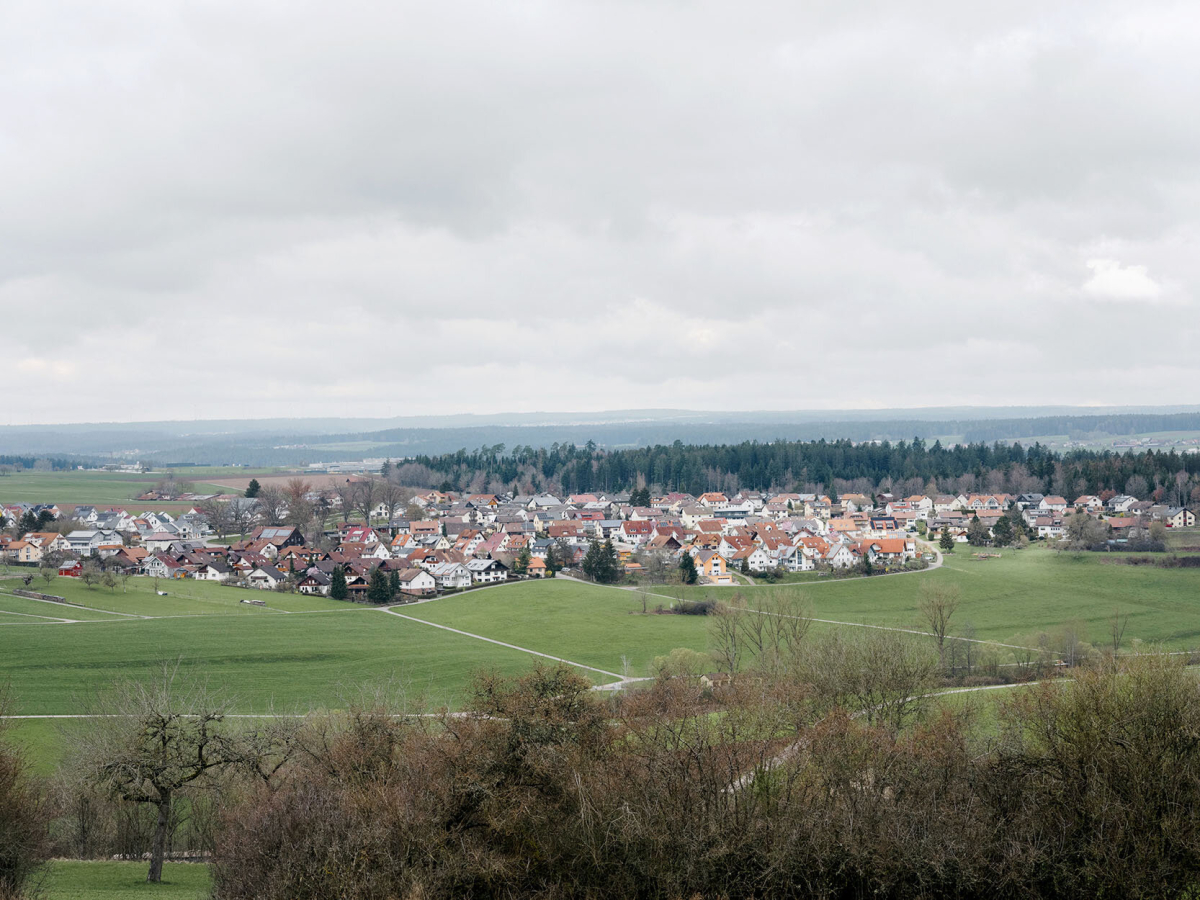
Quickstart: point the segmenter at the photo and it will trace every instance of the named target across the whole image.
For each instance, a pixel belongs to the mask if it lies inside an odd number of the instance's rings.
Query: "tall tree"
[[[261,490],[261,486],[256,478],[252,478],[249,483],[244,493],[244,496],[251,499],[256,498]]]
[[[385,604],[391,600],[391,593],[389,588],[387,576],[381,568],[377,566],[372,573],[369,580],[367,595],[369,601],[378,604]]]
[[[686,585],[693,585],[697,583],[698,579],[698,572],[693,558],[689,553],[684,552],[680,560],[679,569],[680,569],[682,582]]]
[[[993,527],[993,537],[995,545],[999,547],[1007,546],[1012,543],[1014,536],[1012,521],[1008,516],[1001,516]]]
[[[92,781],[120,800],[154,806],[157,812],[147,882],[160,883],[173,805],[179,792],[212,771],[237,763],[242,757],[239,748],[221,728],[229,703],[209,693],[204,684],[185,682],[180,676],[178,662],[164,664],[152,681],[121,681],[99,701],[95,716],[89,719],[87,728],[76,735],[72,749]]]
[[[344,568],[339,565],[334,568],[331,576],[330,597],[335,600],[344,601],[348,599],[348,588]]]
[[[614,584],[620,577],[620,568],[617,554],[610,539],[601,545],[594,570],[593,577],[599,584]]]
[[[289,512],[289,502],[284,490],[274,486],[268,486],[259,491],[256,498],[260,515],[266,525],[275,526],[282,525]]]
[[[359,512],[365,524],[370,524],[372,511],[380,501],[380,483],[373,477],[366,477],[352,483],[352,508]]]
[[[971,546],[980,547],[984,546],[988,543],[990,536],[987,526],[982,523],[976,513],[968,524],[967,533],[967,541]]]
[[[932,637],[937,649],[940,666],[945,667],[945,648],[951,620],[961,601],[961,591],[955,586],[932,581],[925,581],[922,585],[920,594],[919,607],[920,614]]]

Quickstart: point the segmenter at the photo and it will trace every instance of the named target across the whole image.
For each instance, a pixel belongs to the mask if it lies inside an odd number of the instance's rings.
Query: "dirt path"
[[[396,612],[394,608],[388,607],[380,607],[381,611],[402,619],[507,648],[601,674],[616,679],[622,684],[646,679],[633,678],[531,649],[447,626],[431,622]]]

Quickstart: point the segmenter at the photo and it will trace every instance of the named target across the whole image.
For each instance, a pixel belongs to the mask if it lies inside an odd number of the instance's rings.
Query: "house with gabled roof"
[[[726,560],[717,552],[708,550],[703,550],[694,554],[696,568],[700,579],[702,583],[718,585],[731,585],[735,583],[733,576],[728,571]]]

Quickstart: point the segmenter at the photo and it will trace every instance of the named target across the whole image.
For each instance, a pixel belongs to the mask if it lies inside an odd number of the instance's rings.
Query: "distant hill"
[[[357,458],[441,453],[494,445],[545,447],[558,443],[593,443],[610,449],[674,443],[715,444],[757,440],[910,440],[915,437],[956,442],[1026,441],[1051,435],[1080,440],[1164,432],[1200,432],[1200,406],[1184,407],[947,407],[897,410],[701,411],[658,409],[581,412],[398,417],[385,419],[350,418],[226,420],[0,426],[0,454],[73,456],[82,459],[137,459],[159,464],[188,462],[197,464],[296,465]]]

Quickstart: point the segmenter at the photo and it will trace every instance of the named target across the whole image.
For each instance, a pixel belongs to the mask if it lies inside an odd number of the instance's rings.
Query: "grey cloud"
[[[1195,377],[1198,195],[1200,16],[1187,4],[1015,3],[982,8],[933,1],[913,4],[609,2],[419,4],[220,2],[191,6],[51,0],[0,8],[0,314],[14,382],[12,421],[130,416],[129,397],[143,398],[136,417],[255,415],[264,401],[279,415],[630,406],[824,406],[1186,401]],[[151,352],[170,382],[261,384],[261,393],[225,397],[211,390],[179,410],[177,393],[148,391],[127,358]],[[1169,303],[1113,303],[1092,283],[1095,259],[1148,275]],[[883,379],[868,354],[913,376]],[[919,354],[947,377],[920,378]],[[1146,355],[1175,360],[1169,373]]]

